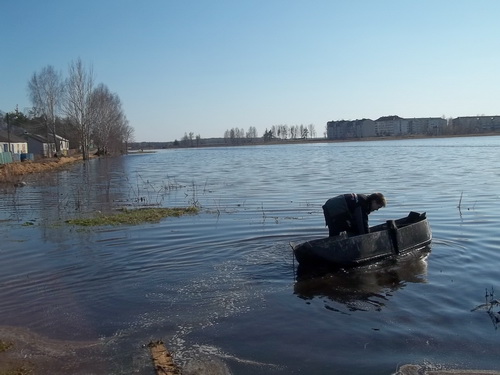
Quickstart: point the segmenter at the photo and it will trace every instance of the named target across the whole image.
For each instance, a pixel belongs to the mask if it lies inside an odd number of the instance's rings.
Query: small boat
[[[290,243],[296,259],[300,265],[315,266],[315,265],[348,268],[374,263],[387,258],[400,256],[413,251],[425,248],[429,245],[432,239],[431,229],[426,217],[426,213],[420,213],[411,211],[407,217],[395,220],[389,220],[385,223],[371,227],[369,233],[361,235],[349,236],[345,233],[336,236],[307,241],[299,244]]]

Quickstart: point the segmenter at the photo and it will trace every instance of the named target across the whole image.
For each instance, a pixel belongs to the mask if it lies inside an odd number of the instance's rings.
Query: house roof
[[[29,133],[25,133],[23,136],[27,138],[30,138],[42,143],[54,143],[52,139],[49,140],[47,137],[41,135]],[[57,139],[65,141],[67,141],[67,140],[57,135],[56,134]]]
[[[9,137],[11,143],[26,143],[26,140],[22,138],[11,133],[10,136],[10,138],[8,132],[3,130],[0,130],[0,142],[9,142]]]
[[[46,137],[39,135],[29,133],[25,133],[23,137],[30,138],[37,141],[41,143],[52,143],[54,142],[49,142]]]

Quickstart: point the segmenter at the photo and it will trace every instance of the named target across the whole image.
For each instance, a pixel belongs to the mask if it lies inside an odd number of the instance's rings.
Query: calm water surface
[[[92,161],[46,177],[30,176],[26,188],[0,187],[0,326],[26,327],[45,338],[65,342],[99,342],[78,357],[73,373],[118,374],[153,374],[148,352],[143,346],[151,340],[163,339],[183,366],[195,360],[221,362],[234,374],[393,374],[402,363],[448,367],[500,369],[500,333],[494,315],[500,308],[471,310],[485,302],[485,292],[500,300],[500,239],[498,235],[500,204],[500,137],[464,138],[198,149],[163,150],[156,153]],[[369,216],[371,225],[407,215],[410,210],[427,212],[434,236],[430,253],[426,258],[410,257],[394,262],[297,281],[297,267],[288,243],[327,236],[321,206],[329,197],[342,193],[383,191],[389,206]],[[154,204],[167,207],[194,204],[202,208],[200,215],[164,219],[160,223],[119,227],[79,228],[64,224],[65,219],[116,209]]]

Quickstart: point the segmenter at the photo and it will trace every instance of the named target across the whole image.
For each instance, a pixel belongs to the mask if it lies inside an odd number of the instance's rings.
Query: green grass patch
[[[126,209],[122,209],[119,213],[108,215],[101,215],[91,218],[83,218],[67,220],[66,222],[70,224],[82,226],[95,226],[118,225],[133,225],[151,222],[157,222],[166,217],[177,217],[189,214],[196,214],[199,212],[199,208],[192,206],[193,207],[181,208],[154,208]]]

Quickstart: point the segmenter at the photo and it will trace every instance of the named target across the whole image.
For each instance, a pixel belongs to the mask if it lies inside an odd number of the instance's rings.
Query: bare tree
[[[123,125],[124,127],[124,133],[123,131],[124,138],[123,140],[125,148],[124,152],[126,153],[128,150],[128,145],[129,143],[134,141],[135,136],[134,135],[134,128],[129,125],[127,120]]]
[[[276,125],[272,125],[271,128],[270,132],[271,132],[274,138],[280,138],[280,134],[279,127]]]
[[[74,125],[78,131],[81,144],[81,149],[84,161],[89,159],[89,151],[91,140],[91,129],[90,102],[90,98],[93,90],[94,80],[92,67],[86,69],[80,58],[69,64],[69,76],[66,81],[65,90],[65,100],[63,105],[65,114]]]
[[[308,135],[308,131],[307,127],[301,124],[299,130],[300,128],[300,134],[303,139],[306,139]]]
[[[125,138],[122,133],[125,129],[123,125],[127,122],[123,112],[120,99],[117,94],[111,93],[107,86],[103,84],[99,84],[92,92],[89,98],[89,115],[90,119],[92,140],[98,149],[98,155],[105,154],[111,151],[116,151],[122,148],[122,142],[116,142]]]
[[[281,137],[286,140],[287,139],[288,139],[289,130],[289,126],[285,124],[281,125],[280,124],[281,130]]]
[[[256,127],[252,126],[250,126],[247,133],[246,134],[246,138],[248,138],[253,139],[258,137],[257,131]]]
[[[108,146],[110,151],[116,152],[121,151],[119,152],[125,153],[128,149],[128,143],[133,140],[133,136],[134,130],[129,124],[127,120],[123,114],[122,120],[111,129],[110,138],[108,142]]]
[[[47,139],[52,138],[55,145],[55,150],[59,155],[60,149],[60,145],[56,135],[56,125],[57,113],[60,108],[63,91],[63,83],[61,73],[56,71],[52,66],[48,65],[42,69],[39,73],[34,73],[28,83],[29,96],[33,106],[33,114],[41,119],[46,131]]]
[[[308,126],[308,130],[310,138],[314,138],[316,137],[316,133],[314,124],[309,124]]]

